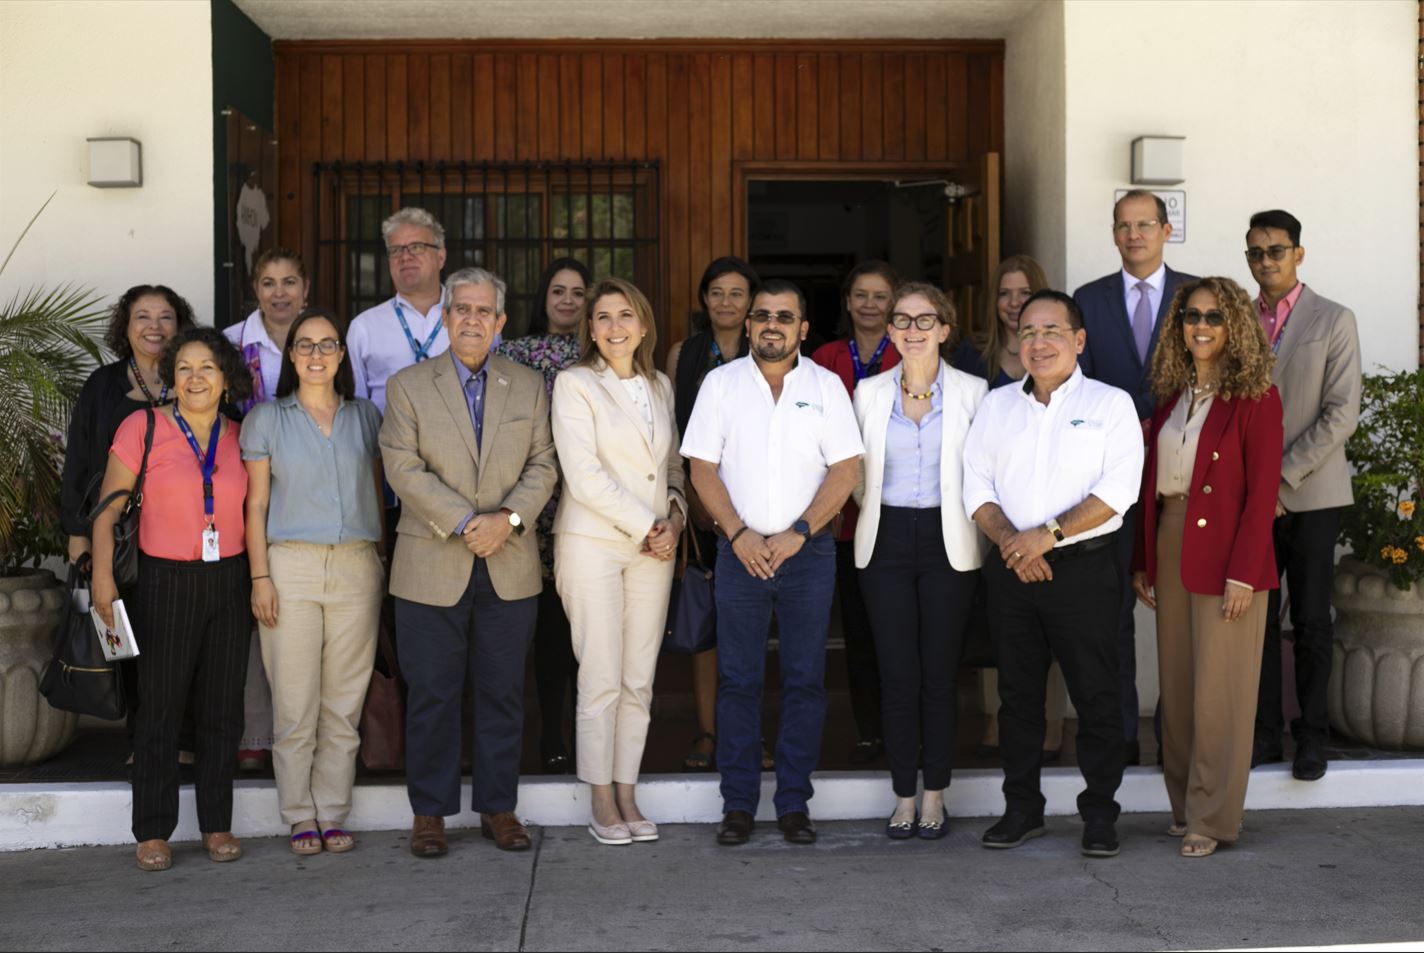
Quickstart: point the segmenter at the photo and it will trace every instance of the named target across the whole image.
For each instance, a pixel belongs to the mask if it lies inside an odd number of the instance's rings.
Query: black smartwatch
[[[810,543],[812,536],[811,529],[809,523],[803,519],[793,523],[792,530],[804,538],[805,542]]]

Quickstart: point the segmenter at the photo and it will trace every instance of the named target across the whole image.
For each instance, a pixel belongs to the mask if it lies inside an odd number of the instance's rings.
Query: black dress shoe
[[[754,818],[749,812],[738,810],[726,812],[717,833],[717,843],[730,846],[745,844],[749,839],[753,830]]]
[[[1108,821],[1086,821],[1082,839],[1081,854],[1090,857],[1112,857],[1118,855],[1120,848],[1114,824]]]
[[[1135,766],[1139,765],[1141,760],[1140,747],[1140,743],[1135,740],[1124,742],[1124,766]]]
[[[1279,762],[1283,760],[1283,754],[1279,740],[1273,741],[1257,737],[1254,741],[1251,762],[1251,768],[1255,768],[1261,765]]]
[[[898,840],[904,840],[913,839],[916,835],[917,826],[919,822],[919,816],[917,812],[914,819],[910,821],[896,823],[892,820],[888,820],[886,824],[886,834],[889,839]]]
[[[859,741],[852,749],[848,756],[849,763],[856,766],[864,766],[874,761],[884,753],[884,744],[881,738]]]
[[[1327,770],[1328,762],[1324,744],[1321,740],[1313,738],[1304,738],[1298,744],[1293,763],[1292,772],[1296,779],[1304,781],[1315,781],[1323,777]]]
[[[817,836],[816,828],[807,813],[797,811],[781,815],[777,820],[777,825],[787,842],[795,844],[810,844],[815,843]]]
[[[542,759],[543,773],[549,775],[564,775],[572,772],[572,759],[567,753],[559,752],[547,756]]]
[[[1009,811],[981,837],[981,842],[985,848],[1004,849],[1019,847],[1028,840],[1044,835],[1046,831],[1042,817],[1030,817],[1018,811]]]

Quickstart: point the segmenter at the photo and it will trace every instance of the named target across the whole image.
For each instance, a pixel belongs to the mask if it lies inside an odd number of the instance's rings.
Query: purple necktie
[[[1139,358],[1145,365],[1151,340],[1154,317],[1149,293],[1151,286],[1146,280],[1137,282],[1136,288],[1140,292],[1132,320],[1132,330]]]

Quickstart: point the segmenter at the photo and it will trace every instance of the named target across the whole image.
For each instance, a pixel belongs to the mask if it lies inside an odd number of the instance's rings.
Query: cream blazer
[[[684,474],[680,459],[671,383],[661,371],[647,383],[653,418],[651,434],[642,414],[612,369],[601,363],[597,366],[576,366],[560,372],[555,380],[551,413],[553,437],[564,484],[552,531],[623,541],[642,541],[656,520],[668,517],[670,501],[676,499],[685,513]]]
[[[972,420],[988,390],[986,381],[951,368],[941,359],[938,381],[942,391],[941,510],[945,549],[952,568],[965,572],[981,567],[984,542],[975,524],[966,517],[962,504],[963,447]],[[861,381],[855,389],[853,403],[865,447],[861,480],[853,495],[861,508],[854,538],[854,552],[856,568],[866,568],[874,551],[880,514],[889,421],[901,383],[902,366]]]

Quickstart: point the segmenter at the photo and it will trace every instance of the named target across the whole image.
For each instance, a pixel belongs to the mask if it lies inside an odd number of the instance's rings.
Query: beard
[[[797,350],[798,342],[788,335],[779,340],[775,339],[758,338],[752,347],[756,356],[763,361],[773,363],[783,361],[792,356]]]

